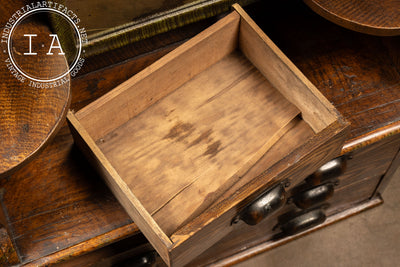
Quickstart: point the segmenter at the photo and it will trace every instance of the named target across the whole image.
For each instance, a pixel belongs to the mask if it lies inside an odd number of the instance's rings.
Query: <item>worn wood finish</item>
[[[65,120],[66,113],[68,109],[70,101],[70,86],[69,81],[61,86],[50,88],[36,88],[29,86],[27,78],[23,83],[16,79],[8,69],[12,67],[11,63],[4,62],[8,59],[8,54],[1,53],[0,58],[2,63],[0,67],[0,144],[0,178],[4,178],[32,159],[41,150],[44,145],[56,132]],[[48,34],[51,33],[48,27],[37,22],[22,23],[13,34],[13,57],[19,66],[31,75],[40,75],[40,77],[51,77],[65,71],[68,67],[67,63],[64,56],[45,57],[41,62],[37,62],[37,58],[27,56],[23,56],[25,41],[23,33],[30,32],[34,32],[39,35],[37,41],[47,43]],[[39,55],[47,52],[45,47],[41,49],[34,47]]]
[[[75,147],[66,124],[38,157],[7,180],[1,180],[1,188],[4,188],[4,196],[2,200],[11,232],[11,238],[15,240],[16,248],[21,256],[22,262],[27,263],[33,261],[33,266],[39,266],[66,260],[72,257],[76,257],[127,237],[138,232],[137,228],[101,180],[88,165],[86,161]],[[135,58],[125,64],[115,65],[90,74],[84,75],[72,80],[72,108],[78,109],[110,90],[172,49],[174,47],[166,47],[165,49],[153,52],[143,57]],[[24,194],[19,188],[24,188]],[[78,231],[73,230],[75,226]]]
[[[217,21],[217,17],[212,17],[198,22],[197,22],[160,34],[136,42],[130,43],[119,48],[108,50],[98,55],[89,56],[85,54],[85,63],[80,71],[79,70],[78,76],[92,72],[100,69],[109,67],[109,66],[127,61],[131,61],[133,58],[143,56],[147,57],[148,54],[152,54],[159,50],[163,51],[169,46],[173,46],[178,43],[182,43],[190,38],[191,38]]]
[[[174,49],[181,44],[179,43],[175,43],[171,45],[168,45],[162,49],[136,57],[134,57],[127,61],[109,66],[93,72],[79,76],[71,81],[71,93],[73,97],[71,104],[71,110],[79,110],[86,106],[112,89],[124,82],[135,74],[142,70],[146,67],[153,63],[158,59]]]
[[[311,127],[306,123],[302,120],[299,120],[292,130],[288,132],[283,136],[281,137],[280,144],[273,146],[269,152],[273,155],[281,155],[281,157],[288,155],[295,150],[300,149],[303,144],[297,140],[308,140],[313,137],[314,133]],[[244,186],[251,181],[257,176],[261,173],[265,171],[265,166],[272,166],[279,161],[280,158],[274,157],[269,157],[266,155],[260,158],[257,165],[253,166],[237,183],[233,185],[223,194],[214,202],[218,203],[239,191]],[[295,181],[295,183],[299,181]]]
[[[58,251],[72,247],[69,252],[64,254],[65,257],[103,246],[110,242],[110,237],[115,241],[138,230],[135,226],[120,228],[132,222],[124,210],[120,207],[111,193],[92,170],[84,167],[88,164],[81,154],[73,145],[72,137],[66,127],[55,138],[53,142],[45,148],[40,157],[33,160],[31,164],[35,166],[33,170],[26,166],[13,175],[9,181],[3,180],[0,185],[4,190],[2,202],[11,232],[11,237],[14,241],[22,262],[26,263]],[[83,241],[84,245],[73,247]],[[67,170],[64,166],[70,166]]]
[[[243,251],[238,250],[236,254],[226,255],[226,257],[220,256],[219,260],[210,263],[211,266],[230,266],[239,263],[257,255],[275,248],[297,239],[313,232],[324,228],[332,224],[355,215],[359,214],[359,213],[377,206],[383,204],[382,198],[378,196],[370,200],[368,200],[348,209],[328,217],[326,221],[322,224],[300,233],[292,236],[284,237],[280,239],[276,240],[272,240],[255,245]],[[204,261],[197,261],[192,264],[194,265],[204,265]],[[210,259],[208,257],[206,261]]]
[[[352,151],[351,156],[348,160],[346,172],[338,177],[339,184],[335,189],[333,197],[327,201],[331,205],[328,210],[327,214],[334,217],[345,210],[348,210],[358,206],[360,202],[365,201],[374,196],[375,189],[388,169],[400,146],[400,139],[397,135],[383,139],[366,147]],[[208,263],[224,258],[221,262],[225,264],[231,260],[237,262],[242,260],[240,256],[234,256],[235,253],[241,252],[243,247],[251,247],[242,253],[250,254],[260,249],[259,252],[266,251],[270,249],[281,242],[275,236],[279,231],[277,230],[273,231],[273,228],[277,222],[276,219],[279,215],[293,209],[295,205],[290,205],[258,226],[252,227],[244,225],[235,230],[230,234],[201,255],[192,264],[194,265]]]
[[[392,163],[391,163],[395,157],[397,152],[400,147],[400,139],[398,135],[394,135],[386,138],[362,148],[355,150],[348,154],[350,157],[347,161],[347,170],[343,175],[343,182],[340,182],[344,185],[353,181],[359,179],[363,177],[369,177],[373,176],[378,177],[382,177],[388,170]]]
[[[313,129],[317,133],[324,129],[337,119],[337,115],[333,107],[318,90],[276,46],[243,10],[239,5],[234,5],[235,10],[241,15],[239,42],[239,47],[246,56],[275,87],[279,89],[281,93],[301,110],[303,118]]]
[[[201,255],[192,263],[193,265],[208,264],[222,258],[235,258],[238,262],[242,259],[233,255],[241,251],[245,247],[249,248],[247,253],[250,253],[257,248],[250,248],[254,246],[264,247],[269,243],[272,247],[275,242],[280,243],[279,229],[273,229],[277,222],[277,218],[281,215],[292,210],[297,210],[293,203],[285,207],[276,214],[264,221],[259,225],[253,226],[249,226],[243,223],[236,225],[236,229]],[[373,196],[374,191],[383,174],[376,174],[372,172],[370,177],[363,174],[357,175],[359,169],[358,162],[368,162],[376,156],[376,152],[380,151],[381,146],[377,144],[374,149],[364,151],[354,154],[353,159],[349,160],[349,165],[348,172],[346,172],[338,178],[339,182],[339,186],[335,187],[335,191],[333,197],[327,201],[331,205],[326,212],[328,216],[335,216],[343,211],[356,207],[358,203],[366,201]],[[384,152],[384,147],[399,147],[400,140],[397,137],[396,144],[394,140],[381,144]],[[375,167],[379,167],[379,163],[374,164],[373,161],[369,169],[373,171]],[[385,160],[386,165],[390,163],[393,153]],[[264,251],[268,250],[266,247]]]
[[[69,119],[78,144],[90,155],[117,197],[168,265],[183,265],[230,230],[228,224],[237,204],[249,194],[253,194],[268,182],[280,182],[294,172],[297,180],[303,178],[326,159],[337,154],[344,140],[346,124],[330,104],[306,80],[295,67],[261,31],[239,6],[234,6],[238,13],[234,12],[154,64],[76,114],[70,114]],[[280,93],[288,94],[288,89],[281,80],[294,81],[292,87],[301,86],[303,90],[292,90],[290,99],[310,99],[310,103],[293,100],[316,133],[303,143],[302,148],[286,156],[286,160],[293,163],[278,162],[273,166],[263,166],[265,171],[241,194],[227,200],[217,209],[220,216],[210,212],[206,217],[216,219],[203,221],[201,206],[203,210],[246,173],[251,164],[256,164],[266,151],[271,158],[284,158],[281,154],[271,155],[269,151],[275,135],[282,136],[280,132],[298,113]],[[274,89],[257,70],[235,53],[231,54],[239,42],[252,63],[259,67],[266,78],[273,77],[283,69],[285,75],[272,79],[276,85]],[[208,136],[222,144],[222,153],[218,148],[197,146],[197,139],[212,128]],[[148,193],[160,180],[164,180],[167,187],[156,191],[158,201],[148,197]],[[180,158],[178,168],[173,163],[177,155],[186,155],[193,164],[186,165]],[[187,227],[183,223],[201,213],[197,221]],[[260,57],[270,61],[270,70],[259,62]],[[167,160],[169,164],[165,170],[154,167]],[[172,245],[156,239],[167,240],[161,229],[172,239]],[[246,43],[256,43],[253,53]],[[212,235],[210,230],[221,229],[218,235]],[[171,78],[170,74],[175,72],[181,74]],[[124,116],[113,117],[116,112]],[[183,227],[175,234],[178,226]],[[208,166],[206,173],[202,166]],[[165,255],[166,248],[171,255]],[[199,64],[186,64],[195,61]],[[195,142],[194,148],[189,142]],[[92,142],[97,139],[97,146]],[[303,168],[299,163],[306,164]]]
[[[395,173],[399,168],[400,164],[400,148],[399,150],[391,163],[387,171],[383,177],[382,178],[378,186],[375,191],[375,194],[382,194],[388,185]]]
[[[118,127],[182,85],[199,73],[205,70],[211,65],[234,50],[236,46],[237,35],[238,15],[233,14],[223,21],[219,21],[207,30],[198,35],[175,50],[138,74],[125,82],[106,95],[101,99],[89,105],[76,114],[77,117],[94,140],[102,137],[112,130]],[[208,57],[204,57],[204,60],[199,60],[200,56],[208,53],[210,51],[214,52]],[[121,116],[116,117],[111,114],[118,114]],[[193,62],[197,62],[197,64],[190,64]]]
[[[0,201],[7,212],[9,227],[19,235],[11,235],[24,264],[30,262],[32,266],[43,266],[63,261],[86,258],[89,262],[89,254],[97,253],[89,264],[101,262],[118,251],[125,252],[114,247],[121,243],[126,250],[130,245],[120,240],[132,240],[131,246],[138,246],[135,242],[143,238],[129,217],[76,148],[72,145],[73,141],[68,129],[64,127],[37,158],[6,180],[0,181],[0,185],[4,190],[4,199]],[[364,147],[376,144],[392,135],[396,136],[399,130],[395,123],[398,119],[398,105],[400,97],[396,67],[399,63],[397,49],[399,40],[393,37],[384,39],[353,33],[326,21],[297,1],[275,1],[247,8],[250,14],[268,35],[333,104],[344,114],[345,118],[351,122],[351,135],[344,147],[343,153],[354,152]],[[71,87],[73,97],[71,107],[78,110],[124,81],[175,46],[173,45],[138,57],[129,51],[122,49],[116,54],[93,58],[96,68],[112,64],[114,59],[134,57],[126,61],[73,79]],[[290,241],[293,237],[263,243],[230,258],[221,264],[233,263]],[[374,203],[381,203],[381,199],[375,199],[365,204],[359,204],[334,216],[328,217],[329,222],[354,214]],[[160,36],[153,45],[161,45],[169,43]],[[315,229],[321,229],[327,225],[323,224]]]
[[[150,15],[168,11],[175,8],[194,2],[196,0],[178,0],[167,2],[152,0],[141,0],[130,3],[125,0],[118,0],[111,3],[108,0],[92,1],[64,0],[64,5],[78,14],[80,19],[85,25],[86,30],[89,34],[89,38],[90,40],[90,35],[116,27],[134,21],[145,18]]]
[[[20,263],[20,260],[15,249],[13,242],[8,233],[7,229],[1,226],[0,231],[0,265],[3,266],[8,266],[15,265]]]
[[[281,130],[300,112],[268,83],[262,75],[241,54],[235,53],[226,57],[194,78],[135,118],[100,139],[97,144],[132,191],[144,205],[167,235],[171,234],[184,222],[201,212],[201,206],[209,206],[224,188],[229,188],[246,173],[273,144],[279,140]]]
[[[346,28],[356,31],[369,34],[381,36],[391,36],[400,34],[400,1],[384,0],[304,0],[305,3],[318,14],[335,23]]]
[[[355,150],[360,149],[367,146],[372,145],[379,142],[383,139],[389,138],[393,136],[398,136],[400,133],[400,121],[398,121],[388,125],[364,134],[355,138],[348,140],[342,149],[342,154],[350,153]]]

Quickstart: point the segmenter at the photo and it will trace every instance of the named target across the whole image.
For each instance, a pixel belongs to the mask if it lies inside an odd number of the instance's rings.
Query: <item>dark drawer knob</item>
[[[286,200],[286,194],[284,189],[282,185],[278,185],[271,190],[266,193],[256,200],[253,203],[246,207],[240,215],[240,219],[246,223],[250,225],[255,225],[281,207],[285,204]]]
[[[283,223],[280,227],[283,233],[287,235],[292,235],[303,231],[318,225],[324,222],[326,218],[325,213],[320,209],[316,209],[307,212],[291,219],[285,223]]]
[[[323,183],[323,182],[331,179],[336,178],[343,174],[346,169],[347,163],[347,158],[346,156],[342,156],[334,159],[326,163],[322,166],[315,172],[313,174],[306,178],[306,182],[309,184],[313,185],[317,185]]]
[[[327,183],[323,184],[296,194],[293,198],[293,202],[294,202],[296,206],[302,209],[306,209],[316,204],[322,203],[332,197],[334,192],[334,185],[331,181]]]

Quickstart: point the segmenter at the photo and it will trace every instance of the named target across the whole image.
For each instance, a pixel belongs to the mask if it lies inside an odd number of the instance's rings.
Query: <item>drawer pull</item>
[[[285,223],[280,226],[280,228],[284,234],[288,235],[292,235],[303,231],[318,225],[324,222],[326,218],[326,216],[324,212],[320,209],[316,209],[300,215],[291,219]]]
[[[331,179],[336,178],[343,174],[346,169],[347,165],[347,158],[346,156],[342,156],[334,159],[326,163],[322,166],[315,172],[305,179],[308,184],[315,185],[317,185],[323,183],[323,182]]]
[[[250,225],[255,225],[272,213],[277,210],[285,204],[286,200],[286,194],[284,189],[282,185],[280,184],[268,192],[263,195],[248,206],[244,210],[240,215],[240,219],[246,223]]]
[[[314,205],[325,201],[332,197],[334,192],[334,185],[331,181],[327,183],[323,184],[302,192],[297,193],[293,198],[293,201],[298,208],[304,209],[308,208]]]

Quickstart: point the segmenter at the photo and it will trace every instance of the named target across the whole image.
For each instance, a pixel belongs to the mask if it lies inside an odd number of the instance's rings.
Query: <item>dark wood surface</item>
[[[80,71],[77,75],[83,75],[115,64],[119,64],[125,61],[132,61],[133,58],[142,57],[147,57],[147,54],[151,54],[158,50],[163,51],[170,46],[173,47],[177,45],[175,44],[181,43],[195,35],[209,26],[217,20],[216,16],[196,22],[189,25],[183,26],[178,29],[172,30],[166,33],[159,34],[136,42],[127,44],[121,47],[112,49],[106,49],[102,52],[93,52],[93,55],[87,54],[85,59],[85,63]],[[125,71],[130,73],[129,71]]]
[[[132,14],[130,22],[103,30],[95,34],[89,36],[89,42],[83,45],[86,55],[91,56],[100,54],[107,51],[111,51],[136,42],[140,43],[141,40],[151,39],[151,37],[175,30],[185,32],[182,28],[191,24],[229,12],[232,4],[237,2],[244,5],[254,2],[256,0],[216,0],[210,1],[206,0],[200,1],[181,0],[177,1],[162,2],[161,6],[159,1],[146,1],[146,5],[148,9],[148,13],[140,12],[140,0],[129,4],[130,8],[136,6],[135,10],[140,13],[139,17]],[[112,10],[118,6],[118,1],[109,8],[106,8],[98,13],[99,17],[113,17]],[[96,15],[95,7],[89,10],[80,10],[90,15]],[[106,5],[96,3],[96,6],[104,6],[111,5],[107,1]],[[156,10],[161,8],[163,10],[158,12]],[[106,22],[108,18],[101,20]],[[125,7],[125,11],[130,9]],[[188,4],[183,3],[193,2]]]
[[[385,36],[400,35],[400,1],[384,0],[304,0],[305,3],[317,13],[329,20],[337,24],[349,29],[369,34],[381,36]]]
[[[245,247],[249,248],[268,243],[279,242],[284,236],[279,233],[280,232],[279,228],[275,228],[278,221],[278,217],[287,212],[295,210],[294,204],[286,206],[276,214],[255,226],[250,226],[243,224],[237,226],[234,231],[216,244],[211,247],[189,265],[194,266],[207,265],[223,259],[231,257],[236,258],[236,263],[245,260],[234,255],[240,252]],[[337,214],[353,206],[355,206],[366,201],[371,196],[374,187],[380,179],[374,178],[370,178],[355,182],[351,186],[340,188],[335,192],[333,198],[328,201],[332,206],[325,213],[330,216]]]
[[[57,262],[93,251],[106,245],[128,237],[135,239],[140,237],[138,230],[101,180],[88,165],[81,153],[73,145],[73,141],[68,129],[64,126],[60,132],[39,157],[12,176],[0,181],[0,186],[4,191],[1,203],[6,213],[6,220],[11,230],[11,237],[15,242],[18,254],[23,262],[38,265]],[[328,22],[311,11],[299,1],[290,1],[292,8],[287,9],[287,1],[272,8],[254,6],[250,13],[266,32],[300,69],[326,96],[352,124],[350,137],[347,144],[372,135],[376,139],[367,139],[376,142],[386,136],[395,134],[398,130],[400,94],[399,77],[400,55],[398,51],[399,37],[375,37],[351,32]],[[138,56],[124,62],[78,77],[72,81],[72,108],[77,110],[111,89],[173,48],[173,45],[142,56]],[[353,150],[371,142],[360,142],[348,149]]]
[[[20,74],[21,80],[16,79],[9,69],[13,66],[5,61],[9,58],[8,54],[3,52],[6,48],[3,43],[0,56],[0,95],[0,178],[6,177],[25,164],[29,162],[55,134],[63,123],[70,103],[70,85],[69,81],[61,86],[49,88],[34,88],[29,85],[29,80]],[[32,45],[33,51],[38,52],[38,56],[25,56],[21,53],[26,52],[27,39],[22,35],[27,32],[38,34],[36,41],[47,44],[50,31],[48,27],[37,22],[20,23],[15,29],[12,36],[12,52],[14,60],[22,70],[30,75],[42,79],[49,79],[66,71],[68,67],[64,55],[44,56],[47,48]],[[69,73],[66,78],[69,80]]]

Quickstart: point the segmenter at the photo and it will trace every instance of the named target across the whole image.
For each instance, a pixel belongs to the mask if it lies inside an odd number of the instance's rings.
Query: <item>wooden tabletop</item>
[[[386,0],[304,0],[304,2],[318,14],[335,23],[349,29],[356,31],[373,35],[384,36],[389,36],[400,35],[400,1]]]

